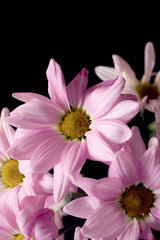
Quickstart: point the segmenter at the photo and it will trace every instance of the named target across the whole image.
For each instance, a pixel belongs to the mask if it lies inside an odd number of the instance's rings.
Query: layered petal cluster
[[[84,68],[66,87],[63,74],[60,66],[55,60],[51,59],[47,70],[48,86],[48,92],[51,99],[45,97],[34,93],[16,93],[13,95],[24,103],[11,112],[6,121],[12,125],[18,128],[15,140],[10,149],[12,157],[19,160],[23,160],[30,159],[30,166],[33,172],[43,172],[48,171],[54,167],[54,195],[56,202],[64,197],[70,187],[72,188],[80,172],[82,167],[85,162],[86,158],[97,161],[101,161],[107,164],[111,164],[113,153],[120,148],[121,144],[127,141],[131,136],[131,132],[129,128],[126,124],[139,112],[141,106],[134,96],[121,94],[125,84],[125,80],[120,76],[114,80],[100,83],[90,88],[86,89],[88,81],[88,72]]]
[[[33,240],[31,239],[37,240],[41,239],[42,240],[49,239],[47,240],[52,240],[56,238],[58,234],[58,229],[54,221],[54,212],[49,209],[44,207],[45,203],[45,196],[29,196],[25,197],[21,202],[19,199],[19,192],[22,186],[17,186],[4,193],[0,198],[1,205],[0,214],[0,235],[1,239],[6,240]]]
[[[151,228],[160,231],[160,152],[156,145],[152,145],[146,150],[137,127],[132,127],[133,136],[123,150],[117,152],[109,168],[108,178],[105,178],[97,180],[85,178],[79,179],[77,182],[78,186],[86,192],[88,196],[74,200],[64,207],[64,211],[69,214],[77,217],[87,219],[81,230],[80,229],[74,234],[79,234],[79,239],[86,239],[84,238],[107,240],[126,240],[130,239],[134,240],[141,239],[154,239]]]
[[[1,113],[0,124],[0,195],[12,188],[18,185],[22,185],[23,186],[20,191],[21,193],[22,199],[24,196],[31,195],[51,195],[53,194],[52,185],[53,180],[53,176],[47,172],[39,173],[32,173],[30,167],[30,162],[31,161],[27,160],[22,163],[22,162],[12,158],[10,148],[14,141],[14,138],[16,133],[14,129],[5,122],[5,120],[9,115],[9,111],[7,108],[3,108]]]
[[[130,93],[138,97],[140,101],[142,100],[143,104],[149,111],[154,112],[160,111],[160,71],[156,73],[152,72],[155,65],[155,52],[153,44],[150,42],[148,42],[145,47],[144,62],[144,75],[143,75],[141,80],[138,80],[135,73],[131,67],[124,59],[117,55],[113,55],[114,68],[110,67],[102,66],[98,66],[94,69],[98,77],[103,81],[111,79],[117,75],[123,76],[125,78],[126,82],[125,86],[123,90],[124,93]],[[152,84],[151,77],[154,76],[154,80]],[[147,102],[146,104],[146,99],[143,98],[147,95]]]

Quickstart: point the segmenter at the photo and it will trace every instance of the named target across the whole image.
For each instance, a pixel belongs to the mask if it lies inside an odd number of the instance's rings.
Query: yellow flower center
[[[159,95],[158,89],[156,85],[149,83],[144,83],[146,84],[141,84],[136,87],[136,90],[139,95],[139,96],[142,100],[144,96],[148,96],[148,102],[151,99],[157,99]]]
[[[1,175],[2,173],[2,178],[3,182],[8,186],[6,187],[12,187],[16,186],[23,181],[23,179],[24,175],[20,173],[18,166],[18,161],[13,159],[11,159],[8,161],[3,165]]]
[[[25,237],[21,234],[17,235],[17,236],[12,239],[14,240],[23,240]]]
[[[142,182],[137,185],[132,185],[125,189],[125,191],[121,194],[119,202],[122,208],[130,218],[134,218],[134,217],[138,219],[143,219],[148,216],[149,213],[151,208],[151,207],[155,206],[153,204],[155,200],[155,199],[154,195],[150,189],[145,187]]]
[[[90,117],[88,116],[84,110],[80,109],[73,109],[73,110],[67,113],[62,117],[62,121],[59,125],[58,128],[61,132],[64,136],[65,134],[66,139],[70,140],[77,139],[81,140],[83,137],[85,140],[85,134],[89,129],[90,131],[89,127],[91,123]]]

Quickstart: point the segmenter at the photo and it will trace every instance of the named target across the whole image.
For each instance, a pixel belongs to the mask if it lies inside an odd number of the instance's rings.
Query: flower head
[[[153,237],[150,227],[151,229],[160,230],[160,197],[159,193],[160,185],[160,152],[157,148],[157,146],[151,146],[146,150],[142,141],[136,142],[136,133],[139,133],[137,128],[132,128],[134,139],[130,140],[127,151],[118,151],[115,155],[113,160],[109,168],[109,174],[108,178],[104,178],[99,180],[95,180],[84,178],[78,180],[78,184],[89,196],[74,200],[64,207],[65,212],[74,216],[87,219],[81,230],[82,234],[86,237],[96,239],[114,240],[115,239],[119,240],[130,239],[131,235],[133,239],[152,239]]]
[[[0,199],[1,203],[0,216],[0,235],[2,239],[15,240],[20,240],[24,239],[31,240],[48,239],[52,240],[58,235],[58,231],[57,227],[54,222],[54,212],[49,209],[44,207],[45,203],[45,196],[31,196],[25,197],[21,202],[19,198],[19,192],[22,186],[16,186],[7,192],[2,195]]]
[[[122,97],[121,92],[124,86],[125,80],[121,77],[111,81],[98,84],[86,90],[88,79],[88,72],[84,68],[66,87],[62,71],[58,63],[51,59],[47,70],[48,86],[48,90],[51,100],[40,95],[31,93],[18,93],[13,95],[26,102],[14,110],[10,115],[6,121],[18,128],[18,131],[25,130],[25,134],[20,138],[14,142],[11,148],[11,152],[12,156],[20,160],[25,160],[27,156],[31,161],[30,165],[33,172],[40,172],[47,171],[55,166],[54,172],[56,175],[62,172],[61,180],[54,180],[59,182],[54,183],[54,187],[55,191],[60,193],[60,188],[63,193],[62,196],[76,179],[87,157],[88,159],[111,163],[111,157],[118,145],[127,141],[131,136],[131,132],[126,123],[134,117],[140,109],[140,105],[135,99],[131,100],[127,95]],[[56,174],[57,168],[60,171]]]
[[[99,79],[106,80],[111,79],[111,77],[118,75],[122,76],[125,78],[126,82],[125,86],[123,90],[124,93],[130,93],[136,95],[146,108],[150,111],[155,112],[157,108],[157,102],[159,102],[158,105],[160,105],[160,72],[156,73],[152,72],[153,69],[155,64],[155,53],[153,44],[150,42],[148,42],[145,47],[144,66],[144,75],[143,75],[141,80],[138,80],[133,70],[127,62],[119,56],[117,55],[113,55],[114,68],[101,66],[96,67],[95,70],[96,74],[101,78]],[[151,77],[155,76],[153,84],[151,81]],[[147,103],[143,100],[147,95]]]

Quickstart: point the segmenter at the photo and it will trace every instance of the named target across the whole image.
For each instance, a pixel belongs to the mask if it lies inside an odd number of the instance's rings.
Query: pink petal
[[[120,178],[121,182],[126,186],[133,184],[140,181],[141,177],[141,169],[140,165],[136,159],[130,154],[126,152],[120,151],[115,154],[115,158],[111,165],[110,164],[109,173],[109,177],[115,177]]]
[[[50,99],[42,95],[30,92],[16,92],[18,93],[13,93],[12,96],[17,99],[23,102],[27,102],[35,98],[35,99],[39,99],[47,102],[50,103]]]
[[[118,201],[120,195],[123,191],[124,190],[124,186],[118,178],[115,178],[111,177],[109,178],[105,178],[98,180],[95,184],[92,189],[92,194],[97,198],[104,202],[107,201]]]
[[[76,185],[80,188],[84,190],[87,194],[88,195],[93,195],[92,190],[93,192],[93,187],[97,181],[96,179],[89,178],[83,177],[79,177],[76,182]]]
[[[88,240],[88,238],[87,238],[82,235],[81,228],[79,227],[78,226],[75,230],[74,236],[74,240]]]
[[[87,111],[87,112],[91,117],[92,120],[101,116],[111,109],[116,102],[120,95],[124,86],[125,82],[123,78],[119,77],[109,88],[108,86],[96,88],[94,91],[92,91],[85,102],[85,106],[84,106]]]
[[[117,203],[113,202],[107,202],[109,203],[104,203],[101,207],[97,209],[90,215],[89,216],[82,228],[82,232],[86,237],[91,238],[99,239],[100,238],[105,238],[105,240],[115,240],[121,233],[125,227],[128,221],[124,214],[121,210]]]
[[[19,193],[20,185],[9,190],[0,197],[1,207],[1,211],[7,220],[8,222],[13,228],[17,228],[17,226],[16,217],[20,209],[18,193]]]
[[[144,154],[141,160],[143,172],[143,174],[142,178],[146,185],[152,189],[153,190],[159,188],[160,188],[160,183],[158,179],[160,179],[160,155],[159,151],[158,151],[156,146],[152,146],[154,147],[150,147]]]
[[[44,196],[28,196],[24,198],[21,203],[21,210],[17,213],[16,218],[16,220],[18,224],[20,231],[25,235],[29,237],[30,236],[32,231],[33,225],[35,223],[36,213],[44,207],[44,205],[46,197]]]
[[[60,118],[62,111],[60,114],[60,108],[58,108],[56,104],[52,102],[49,104],[45,101],[43,101],[39,99],[34,99],[22,105],[21,105],[11,112],[9,117],[5,120],[9,123],[14,126],[26,129],[34,129],[34,130],[53,126],[53,124],[57,124],[60,120]]]
[[[147,222],[140,222],[140,234],[139,238],[141,239],[154,240],[155,240],[155,239],[152,233],[151,228],[145,223]]]
[[[115,79],[117,76],[118,75],[115,69],[111,67],[102,66],[98,66],[96,67],[95,68],[95,72],[96,74],[100,79],[104,81],[107,80]]]
[[[33,172],[44,172],[49,170],[59,163],[61,159],[61,154],[66,144],[66,142],[63,136],[54,136],[44,141],[38,146],[36,150],[33,154],[31,160],[31,167]]]
[[[84,99],[86,87],[87,87],[88,79],[88,71],[84,68],[67,86],[67,93],[70,105],[73,107],[77,108],[81,107]]]
[[[9,116],[9,110],[7,108],[3,108],[1,112],[0,123],[0,145],[1,151],[6,152],[7,152],[10,145],[7,137],[6,134],[4,126],[8,124],[5,123],[5,119]],[[11,130],[11,127],[7,127],[10,128]]]
[[[125,124],[123,122],[113,119],[112,121],[108,120],[99,120],[95,121],[92,125],[93,130],[95,130],[99,132],[105,137],[113,142],[120,144],[126,142],[131,136],[131,131],[129,127]]]
[[[137,77],[136,79],[135,73],[131,67],[124,59],[117,55],[113,55],[112,57],[113,59],[114,65],[118,75],[123,76],[126,80],[126,84],[132,86],[136,86],[136,85],[138,82]]]
[[[56,134],[54,130],[50,129],[43,129],[45,130],[34,131],[30,131],[20,138],[15,141],[12,145],[10,149],[10,153],[12,157],[12,158],[20,160],[25,160],[29,159],[30,160],[34,152],[39,145],[44,141],[52,137]]]
[[[74,179],[76,179],[82,167],[86,160],[87,156],[87,145],[85,140],[79,141],[75,140],[71,140],[73,141],[68,142],[62,153],[61,160],[62,158],[62,163],[63,171],[65,175]]]
[[[132,137],[129,139],[128,143],[130,147],[131,151],[133,154],[137,159],[141,159],[142,156],[146,150],[146,148],[142,138],[139,130],[138,127],[135,126],[131,128],[132,133]]]
[[[152,73],[153,67],[154,69],[155,61],[155,52],[154,47],[152,42],[148,42],[145,47],[144,66],[144,71],[147,83],[149,81]]]
[[[12,235],[6,231],[2,229],[0,229],[0,233],[1,239],[6,240],[11,240],[13,236],[14,235]]]
[[[68,177],[64,175],[61,162],[57,164],[54,168],[54,177],[53,184],[54,198],[55,202],[58,202],[62,200],[65,196],[69,190],[71,186],[71,183]]]
[[[140,233],[138,221],[135,218],[129,222],[127,226],[122,233],[117,239],[118,240],[134,240],[139,239]]]
[[[122,94],[119,99],[119,100],[111,110],[105,114],[102,118],[105,119],[117,119],[125,123],[127,123],[131,120],[132,120],[135,115],[139,112],[141,107],[140,103],[134,100],[131,100],[131,95],[127,94],[125,95],[128,96],[128,99],[123,99]]]
[[[88,158],[92,160],[99,161],[101,161],[107,164],[111,163],[112,159],[113,159],[113,155],[114,153],[112,148],[103,138],[98,131],[92,131],[92,130],[86,133],[87,139],[88,154],[89,154]]]
[[[160,221],[159,221],[151,214],[148,215],[150,216],[146,218],[146,221],[147,225],[151,227],[152,229],[160,231]]]
[[[69,109],[69,104],[67,96],[65,82],[64,78],[60,65],[53,59],[51,59],[49,63],[49,64],[48,68],[46,72],[48,80],[48,91],[50,96],[52,100],[56,101],[62,108],[64,111],[68,109]]]
[[[53,220],[54,212],[51,210],[46,208],[41,210],[40,209],[39,213],[35,214],[38,216],[36,216],[37,218],[33,228],[33,234],[32,232],[33,238],[35,240],[51,240],[55,239],[58,235],[58,229]]]
[[[87,197],[82,197],[71,201],[71,202],[64,206],[63,211],[68,214],[77,217],[87,219],[89,215],[91,215],[93,211],[99,207],[99,202],[96,198],[92,197],[85,196]]]

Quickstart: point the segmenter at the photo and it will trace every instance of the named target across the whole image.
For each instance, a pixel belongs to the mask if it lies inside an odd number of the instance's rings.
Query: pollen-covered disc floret
[[[89,129],[90,131],[89,127],[91,123],[91,121],[89,115],[87,115],[85,110],[81,109],[72,109],[72,110],[66,113],[62,118],[62,120],[59,125],[58,128],[62,134],[67,138],[65,139],[71,140],[76,139],[81,140],[82,138],[85,139],[85,134]]]
[[[143,219],[149,215],[150,211],[150,210],[153,206],[155,199],[155,197],[152,191],[144,186],[143,183],[139,183],[138,185],[132,185],[126,188],[124,192],[121,194],[119,202],[122,208],[129,217],[132,218]]]
[[[18,234],[17,236],[12,239],[15,240],[22,240],[26,238],[21,234]]]
[[[144,83],[146,84],[141,84],[136,87],[136,90],[140,98],[143,99],[143,97],[148,96],[148,102],[151,99],[157,99],[159,95],[158,89],[156,85],[154,84],[148,83]]]
[[[7,187],[11,187],[11,188],[16,186],[22,182],[23,180],[24,175],[20,173],[18,166],[18,161],[13,159],[11,159],[4,163],[4,164],[2,168],[1,175],[2,175],[2,179],[4,183]]]

